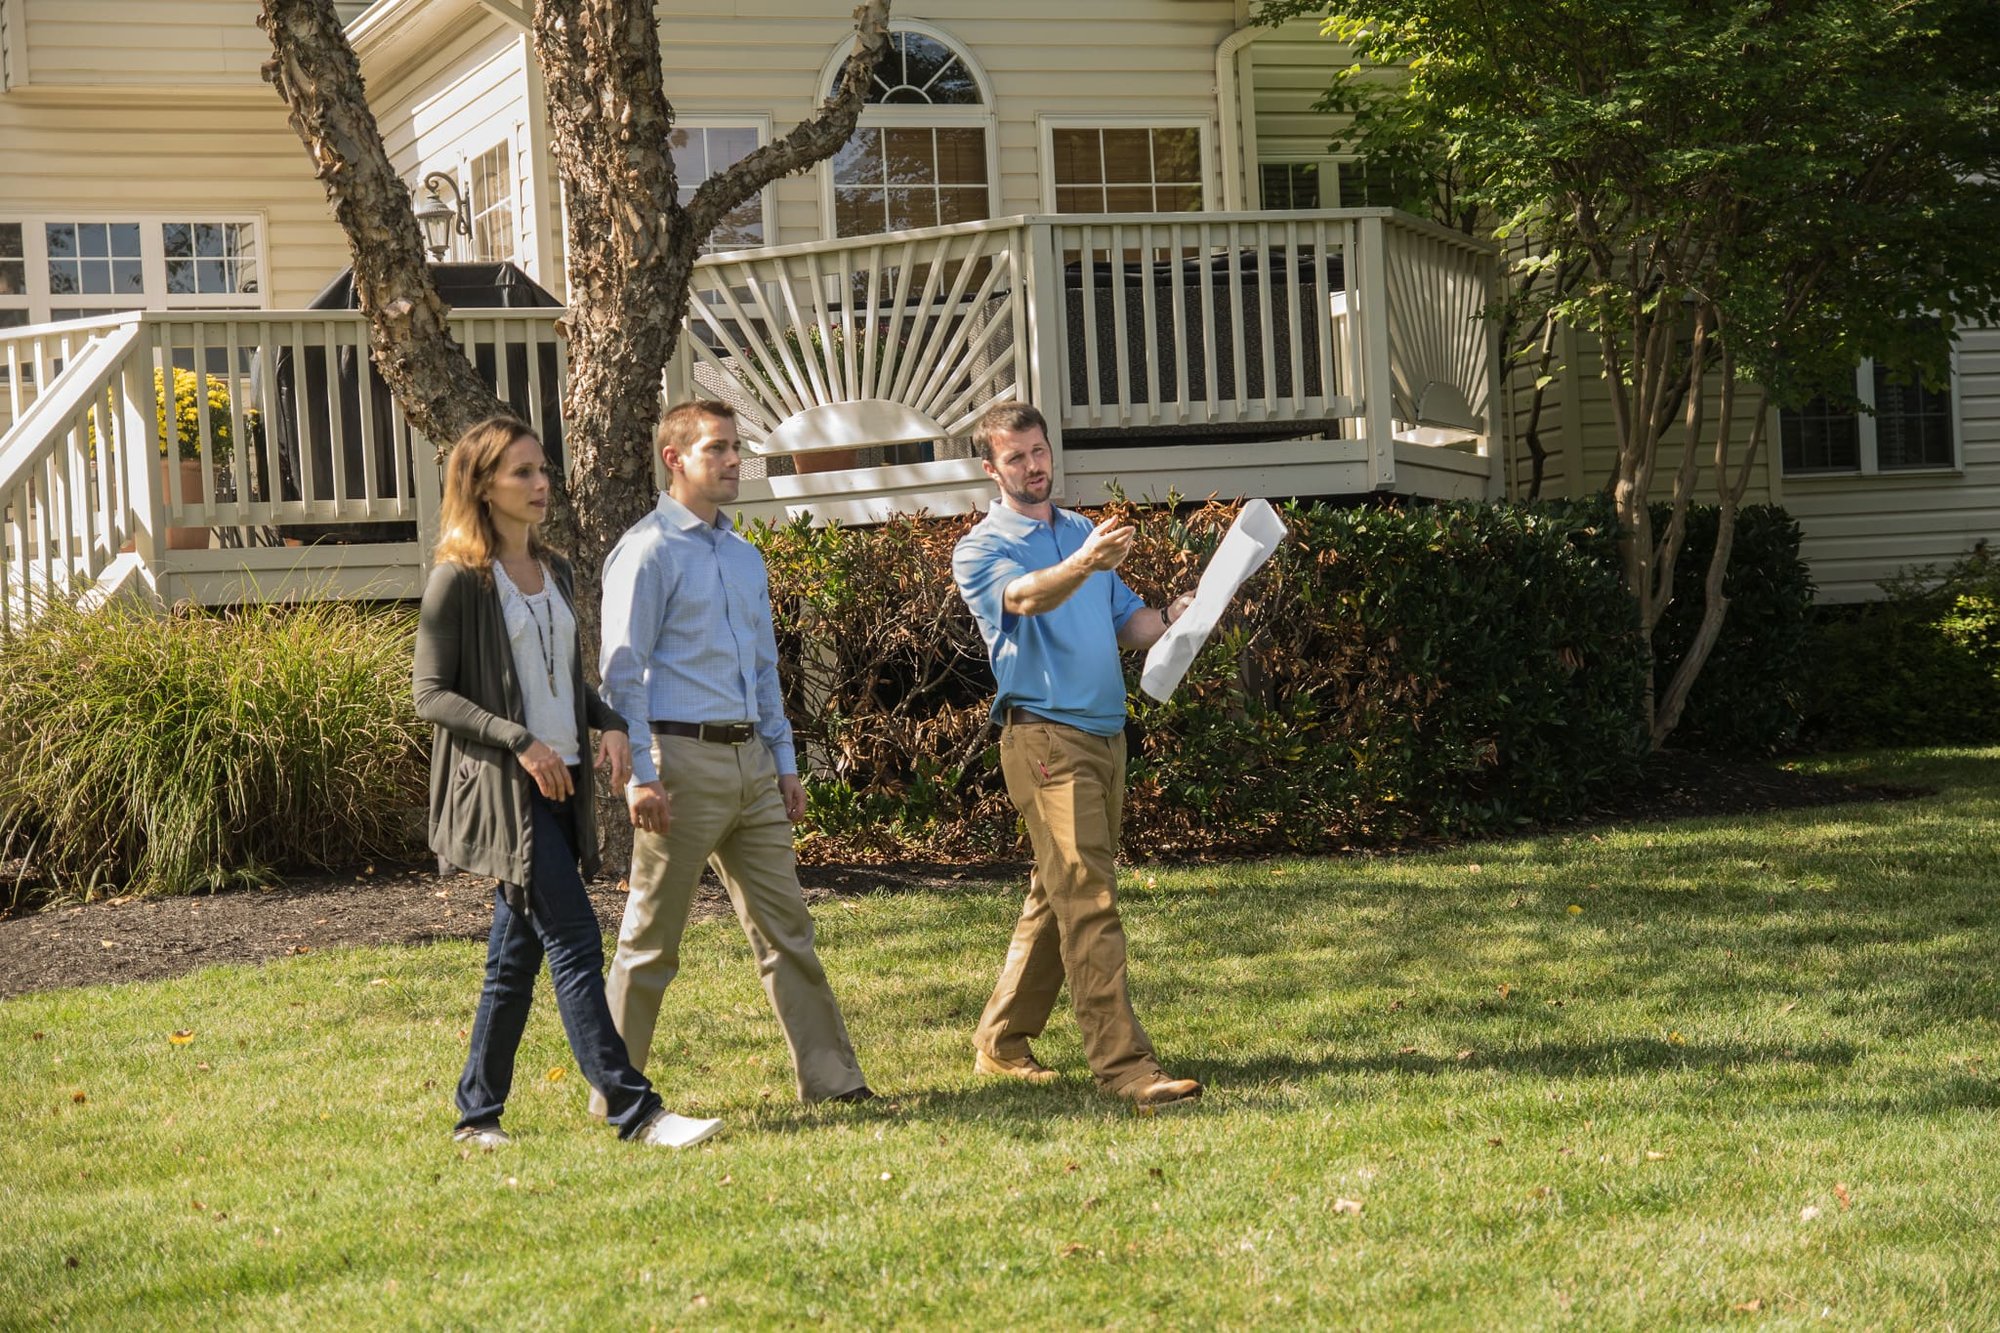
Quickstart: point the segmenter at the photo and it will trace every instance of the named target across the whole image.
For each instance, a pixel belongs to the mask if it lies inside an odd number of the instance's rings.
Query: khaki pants
[[[1008,795],[1026,823],[1034,853],[1034,871],[1000,976],[975,1033],[975,1044],[998,1060],[1016,1060],[1028,1054],[1028,1041],[1042,1032],[1066,976],[1088,1063],[1102,1088],[1114,1093],[1163,1073],[1129,1000],[1125,938],[1116,903],[1114,863],[1120,827],[1126,756],[1124,735],[1101,737],[1050,722],[1007,725],[999,743]]]
[[[856,1089],[864,1084],[840,1011],[814,947],[814,927],[798,885],[792,829],[785,813],[769,748],[758,742],[734,745],[660,735],[654,738],[654,757],[671,802],[671,824],[667,835],[636,831],[630,893],[606,987],[611,1012],[635,1069],[646,1069],[664,991],[679,970],[681,942],[702,866],[713,863],[738,915],[769,999],[786,1037],[802,1100],[818,1101]]]

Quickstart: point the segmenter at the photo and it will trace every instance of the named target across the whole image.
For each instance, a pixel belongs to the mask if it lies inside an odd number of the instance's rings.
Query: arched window
[[[991,94],[967,52],[929,24],[896,24],[874,71],[873,84],[855,135],[834,155],[827,167],[829,216],[835,236],[860,235],[983,219],[992,215]],[[845,59],[845,47],[829,65],[825,85],[830,91],[837,87]]]

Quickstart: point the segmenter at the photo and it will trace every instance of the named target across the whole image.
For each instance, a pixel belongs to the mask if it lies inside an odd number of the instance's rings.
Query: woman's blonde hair
[[[446,464],[439,518],[439,535],[432,554],[435,562],[456,564],[491,579],[491,563],[497,556],[500,541],[483,497],[508,449],[523,436],[540,440],[530,424],[510,416],[494,416],[466,430],[453,447]],[[529,554],[539,560],[551,553],[532,527],[529,533]]]

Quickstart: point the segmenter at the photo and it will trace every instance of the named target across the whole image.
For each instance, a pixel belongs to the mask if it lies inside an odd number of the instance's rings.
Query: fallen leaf
[[[1456,1059],[1461,1062],[1470,1061],[1477,1052],[1470,1048],[1457,1051]]]
[[[1852,1198],[1847,1186],[1843,1183],[1836,1183],[1833,1189],[1841,1211],[1847,1211],[1852,1205]]]
[[[893,1173],[889,1171],[883,1171],[880,1175],[880,1179],[885,1182],[889,1181],[893,1179]]]
[[[1680,1032],[1676,1030],[1670,1032],[1668,1038],[1669,1043],[1676,1046],[1685,1046],[1686,1040]]]
[[[552,1067],[547,1071],[546,1080],[552,1083],[561,1081],[565,1076],[565,1070],[560,1067]]]
[[[78,1104],[82,1104],[88,1101],[87,1093],[82,1090],[77,1090],[72,1092],[71,1097],[72,1102]]]
[[[617,884],[617,891],[630,893],[631,889],[629,880],[621,878]]]
[[[1810,1222],[1816,1220],[1822,1215],[1822,1210],[1816,1205],[1806,1205],[1801,1209],[1799,1217],[1802,1222]]]
[[[1059,1257],[1067,1258],[1088,1253],[1088,1246],[1078,1242],[1072,1242],[1062,1247],[1059,1253]]]
[[[73,1269],[79,1266],[79,1259],[74,1255],[65,1257],[65,1267]]]
[[[1763,1303],[1761,1298],[1754,1298],[1748,1301],[1731,1306],[1732,1311],[1746,1313],[1757,1313],[1762,1309]]]
[[[167,1038],[170,1043],[177,1046],[183,1046],[191,1043],[195,1036],[194,1029],[182,1029],[171,1032]]]
[[[1499,1137],[1490,1137],[1487,1141],[1490,1146],[1498,1147],[1503,1146],[1504,1142],[1503,1138]]]
[[[1361,1214],[1363,1210],[1363,1203],[1358,1200],[1341,1197],[1337,1197],[1333,1204],[1333,1210],[1336,1214],[1355,1215]]]
[[[1645,1154],[1645,1160],[1650,1161],[1658,1161],[1667,1159],[1670,1154],[1666,1151],[1648,1150]]]
[[[198,1200],[194,1200],[190,1202],[194,1211],[205,1211],[206,1207],[204,1203]]]
[[[513,1176],[506,1176],[503,1181],[504,1187],[513,1188],[518,1187],[519,1182],[517,1178]]]
[[[1150,1177],[1156,1179],[1164,1179],[1164,1174],[1163,1169],[1158,1167],[1152,1167],[1147,1171]]]
[[[1551,1190],[1546,1186],[1537,1186],[1531,1193],[1531,1197],[1537,1199],[1544,1199],[1550,1196]]]
[[[379,977],[371,980],[368,984],[371,986],[385,986],[389,983],[387,977]]]
[[[39,1031],[31,1033],[30,1038],[31,1041],[41,1041],[45,1039],[46,1033]]]
[[[204,1071],[210,1070],[211,1066],[209,1062],[203,1061],[197,1064],[197,1069]]]
[[[1571,915],[1577,915],[1582,913],[1583,909],[1581,905],[1575,904],[1570,904],[1566,909],[1567,913]]]
[[[101,947],[107,949],[115,947],[114,941],[107,939],[102,939],[100,942]]]
[[[733,1184],[733,1175],[726,1173],[718,1182],[719,1185],[724,1186]]]
[[[1511,984],[1502,982],[1495,987],[1498,994],[1503,1000],[1509,997],[1513,988]]]
[[[1777,1012],[1781,1015],[1795,1010],[1799,1002],[1795,1000],[1789,1002],[1782,1006]]]
[[[1481,873],[1484,867],[1479,863],[1470,863],[1467,869],[1472,873]]]
[[[1405,1046],[1398,1048],[1397,1054],[1406,1056],[1416,1054],[1420,1051],[1418,1046]]]
[[[1075,1160],[1070,1160],[1065,1163],[1064,1169],[1065,1173],[1075,1173],[1080,1169],[1079,1165]]]
[[[691,1301],[691,1305],[696,1308],[706,1308],[709,1304],[709,1298],[704,1294],[696,1294]]]

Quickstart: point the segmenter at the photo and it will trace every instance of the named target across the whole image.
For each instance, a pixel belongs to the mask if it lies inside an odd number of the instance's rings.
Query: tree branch
[[[877,62],[888,41],[889,0],[865,0],[854,12],[856,31],[855,44],[847,60],[838,92],[826,100],[811,119],[798,123],[785,137],[759,148],[722,173],[710,177],[697,190],[687,209],[687,227],[698,238],[705,238],[728,213],[758,193],[773,180],[811,166],[831,155],[853,135]]]
[[[405,184],[394,173],[366,98],[359,66],[330,0],[262,0],[258,22],[272,42],[273,55],[261,72],[290,107],[290,117],[348,242],[359,309],[368,317],[372,359],[413,425],[443,453],[472,424],[507,410],[479,376],[449,331],[446,305],[438,295]]]

